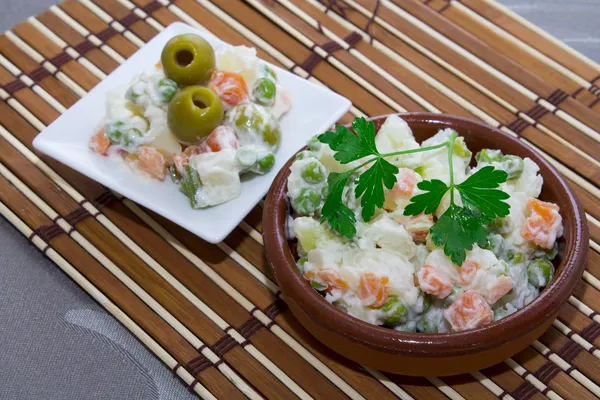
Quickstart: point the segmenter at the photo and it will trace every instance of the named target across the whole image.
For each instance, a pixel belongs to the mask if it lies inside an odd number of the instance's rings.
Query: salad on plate
[[[90,139],[89,146],[96,153],[103,156],[122,158],[127,165],[147,178],[164,180],[169,176],[179,187],[182,194],[188,197],[190,206],[195,209],[208,207],[227,202],[239,196],[241,189],[241,174],[266,174],[273,166],[281,138],[280,121],[290,109],[292,101],[290,92],[280,85],[275,71],[265,63],[258,59],[254,48],[224,45],[214,49],[206,40],[196,34],[181,34],[170,39],[162,50],[161,58],[151,70],[139,73],[129,84],[111,91],[106,97],[106,116],[102,127]]]
[[[473,155],[457,132],[447,128],[419,144],[407,123],[396,115],[389,116],[376,135],[374,124],[358,117],[352,124],[353,132],[342,126],[311,139],[306,150],[299,152],[290,168],[287,187],[292,213],[288,228],[290,239],[297,239],[297,268],[308,284],[339,309],[363,321],[401,331],[432,333],[455,332],[484,326],[515,312],[533,301],[552,280],[554,272],[553,261],[560,251],[556,240],[563,235],[562,219],[558,205],[539,200],[543,182],[538,166],[530,159],[503,153],[496,149],[484,149]]]

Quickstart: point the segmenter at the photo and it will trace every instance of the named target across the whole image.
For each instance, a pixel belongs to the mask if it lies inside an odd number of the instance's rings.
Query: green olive
[[[552,278],[554,273],[554,267],[550,261],[544,258],[539,258],[541,259],[536,259],[530,262],[527,268],[529,282],[534,286],[539,288],[548,285]]]
[[[401,300],[396,297],[390,297],[388,301],[382,306],[382,311],[386,313],[387,315],[385,322],[386,325],[391,326],[397,325],[404,321],[408,314],[407,310],[404,304]]]
[[[218,96],[209,89],[201,86],[189,86],[181,90],[175,94],[169,103],[167,117],[170,130],[180,141],[190,143],[194,142],[209,135],[222,121],[224,112],[222,104]]]
[[[276,91],[276,87],[274,83],[271,79],[267,78],[260,78],[255,82],[253,90],[253,94],[254,100],[258,103],[266,106],[270,106],[274,102]]]
[[[307,215],[317,210],[317,209],[320,204],[321,199],[319,195],[316,191],[311,188],[303,188],[295,199],[293,199],[292,204],[293,208],[301,215]]]
[[[302,170],[301,175],[304,180],[309,183],[319,183],[325,180],[325,175],[326,171],[324,166],[318,161],[314,160],[306,164]]]
[[[215,68],[215,57],[214,50],[208,42],[199,36],[194,34],[183,34],[174,37],[169,40],[162,51],[161,60],[166,76],[180,85],[184,86],[207,82],[210,78]]]

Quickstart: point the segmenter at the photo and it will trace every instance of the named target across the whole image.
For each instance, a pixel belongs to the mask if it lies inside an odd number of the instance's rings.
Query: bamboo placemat
[[[85,0],[64,2],[15,26],[0,37],[0,213],[114,316],[195,392],[205,398],[234,399],[242,398],[400,399],[464,399],[595,398],[600,396],[600,234],[600,112],[600,67],[492,0],[157,0]],[[261,57],[352,99],[353,108],[341,121],[348,122],[355,114],[372,116],[398,111],[435,111],[478,118],[534,146],[564,174],[586,209],[591,236],[589,261],[582,281],[550,329],[528,349],[492,368],[454,377],[412,378],[379,372],[346,360],[321,345],[302,328],[286,308],[263,257],[260,219],[262,210],[260,204],[224,242],[212,246],[166,220],[31,149],[33,137],[158,32],[176,20],[213,33],[229,43],[256,46]]]

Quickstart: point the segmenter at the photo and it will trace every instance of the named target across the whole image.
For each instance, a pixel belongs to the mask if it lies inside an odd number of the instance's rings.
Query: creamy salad
[[[139,73],[129,84],[109,92],[106,102],[106,117],[103,126],[89,141],[90,148],[99,155],[123,158],[125,163],[144,176],[162,181],[170,176],[188,198],[192,208],[203,208],[223,203],[239,196],[241,189],[240,176],[244,174],[265,174],[273,167],[281,136],[279,121],[291,108],[291,93],[280,85],[274,70],[257,58],[255,49],[242,46],[233,47],[225,45],[215,49],[198,35],[186,34],[173,37],[163,49],[161,59],[152,70]]]
[[[538,200],[544,179],[538,174],[539,168],[531,159],[502,154],[500,150],[486,148],[475,155],[476,164],[471,163],[472,155],[460,136],[454,144],[452,159],[455,182],[461,183],[483,167],[492,166],[507,173],[508,178],[499,188],[510,196],[506,201],[510,206],[509,215],[495,220],[487,226],[488,235],[486,246],[473,245],[462,265],[455,265],[441,247],[436,246],[431,239],[430,228],[449,206],[448,195],[443,199],[435,213],[406,216],[404,212],[412,197],[422,192],[416,185],[423,180],[438,179],[448,184],[450,175],[447,149],[398,156],[388,160],[400,169],[393,189],[385,189],[385,203],[367,224],[361,217],[359,200],[355,198],[356,182],[350,179],[344,190],[343,201],[356,215],[356,235],[350,240],[330,229],[327,223],[320,223],[321,210],[328,192],[327,177],[332,172],[343,172],[360,165],[360,159],[344,165],[337,161],[331,148],[315,139],[310,141],[307,150],[298,154],[288,179],[288,196],[293,209],[293,219],[290,223],[291,236],[297,238],[298,268],[310,286],[322,294],[326,300],[345,312],[364,321],[402,331],[433,333],[459,331],[481,327],[515,312],[534,300],[553,277],[554,267],[552,261],[558,254],[557,240],[564,232],[558,205]],[[419,145],[407,123],[397,116],[389,116],[374,139],[381,154],[444,143],[452,133],[451,129],[442,130]]]

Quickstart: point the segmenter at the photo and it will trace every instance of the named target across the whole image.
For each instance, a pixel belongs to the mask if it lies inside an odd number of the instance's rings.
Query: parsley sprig
[[[335,132],[328,131],[318,137],[319,141],[330,146],[334,152],[334,158],[342,164],[346,164],[359,160],[364,160],[361,164],[345,172],[331,172],[328,177],[329,191],[321,212],[321,223],[327,222],[331,229],[350,239],[356,234],[356,218],[354,212],[343,203],[344,190],[350,177],[365,166],[371,164],[367,170],[360,174],[356,181],[355,196],[361,203],[361,215],[364,221],[370,221],[376,209],[382,207],[385,199],[384,187],[391,190],[396,182],[397,167],[384,158],[429,151],[447,147],[449,166],[449,185],[437,179],[421,182],[416,186],[424,192],[413,197],[404,211],[404,215],[434,214],[445,196],[449,191],[450,203],[448,208],[430,229],[431,238],[435,245],[444,246],[444,252],[456,265],[462,265],[466,257],[466,251],[472,249],[474,244],[485,245],[487,240],[487,231],[485,226],[495,218],[508,215],[510,206],[503,201],[509,198],[508,194],[498,189],[499,185],[507,180],[507,173],[491,166],[483,167],[458,185],[454,182],[453,159],[454,143],[458,136],[455,132],[442,144],[401,151],[381,154],[375,145],[375,127],[372,121],[366,121],[363,117],[354,119],[352,126],[354,133],[344,126],[336,125]],[[462,206],[455,204],[455,191],[460,195]]]

